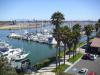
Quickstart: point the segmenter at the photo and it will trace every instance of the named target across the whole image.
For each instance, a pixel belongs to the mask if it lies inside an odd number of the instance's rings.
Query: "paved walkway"
[[[38,73],[26,74],[24,75],[55,75],[55,73],[51,72],[40,72],[42,73]]]
[[[49,65],[49,66],[41,68],[41,69],[37,71],[39,72],[50,72],[54,69],[56,68],[56,62],[54,62]],[[67,60],[69,57],[69,55],[66,55],[66,60],[65,64],[70,65],[71,65],[73,64],[67,61]],[[60,64],[63,64],[64,62],[64,58],[60,58]],[[59,64],[58,62],[57,64]]]
[[[38,69],[38,73],[32,73],[32,75],[55,75],[55,73],[51,72],[52,70],[56,68],[56,62],[54,62],[49,65],[49,66],[41,68],[39,71]],[[70,65],[70,66],[73,65],[73,64],[67,61],[69,59],[69,55],[66,55],[65,58],[66,58],[65,62],[66,60],[65,64]],[[85,53],[85,50],[81,48],[77,48],[77,52]],[[61,61],[60,62],[62,65],[64,62],[64,58],[60,58]],[[72,58],[72,55],[71,56]]]

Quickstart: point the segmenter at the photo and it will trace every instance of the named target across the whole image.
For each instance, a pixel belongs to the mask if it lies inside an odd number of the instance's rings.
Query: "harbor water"
[[[26,30],[24,29],[20,30],[22,31],[18,30],[0,30],[0,39],[5,41],[9,44],[14,48],[22,48],[26,51],[24,52],[29,52],[30,53],[28,57],[31,61],[32,64],[35,64],[40,62],[50,57],[52,57],[56,55],[56,49],[54,45],[51,45],[39,43],[31,41],[20,40],[16,39],[8,38],[6,37],[12,32],[13,32],[21,34]],[[86,40],[87,39],[86,36],[82,36],[80,41],[82,42]],[[27,31],[31,32],[35,32],[37,30],[35,29],[30,29]]]

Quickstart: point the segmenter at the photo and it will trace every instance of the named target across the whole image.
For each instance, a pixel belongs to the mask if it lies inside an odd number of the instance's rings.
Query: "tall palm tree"
[[[60,58],[60,40],[59,36],[60,38],[59,30],[60,26],[63,22],[65,20],[64,15],[60,12],[58,11],[54,13],[53,14],[51,17],[51,22],[55,27],[54,32],[54,36],[57,42],[57,49],[59,49],[59,56]],[[60,60],[59,62],[59,67],[60,65]],[[56,62],[56,66],[57,68],[57,64]],[[55,54],[57,55],[57,53]],[[57,56],[55,56],[57,57],[59,57]]]
[[[65,49],[64,50],[67,48],[65,47],[67,43],[67,47],[69,50],[69,59],[70,57],[70,52],[73,45],[73,33],[69,27],[68,29],[67,25],[65,28],[64,26],[64,31],[61,36],[62,36],[62,42],[64,43],[64,47]]]
[[[76,50],[77,46],[79,43],[81,35],[80,33],[81,29],[81,26],[78,24],[77,24],[72,27],[73,33],[73,50],[74,48],[73,55],[74,58],[74,51],[76,56]]]
[[[93,29],[93,26],[92,25],[89,25],[85,26],[84,30],[85,28],[85,34],[87,35],[87,39],[88,51],[89,49],[89,43],[90,37],[92,33]]]
[[[54,13],[51,17],[51,22],[54,26],[55,24],[55,29],[59,30],[57,29],[59,29],[61,24],[62,24],[65,19],[63,14],[60,12],[58,11]]]
[[[98,31],[100,30],[100,18],[97,23],[95,25],[96,35],[98,35]]]
[[[60,27],[61,39],[62,43],[63,41],[64,47],[64,63],[65,65],[65,61],[66,49],[67,41],[67,37],[66,33],[70,31],[71,30],[67,27],[69,26],[65,26],[61,28]]]
[[[81,31],[81,26],[82,25],[76,24],[72,27],[72,30],[77,30]]]
[[[66,45],[67,43],[67,47],[69,51],[69,59],[70,57],[70,52],[73,45],[73,33],[71,29],[69,27],[65,26],[64,28],[64,32],[62,33],[62,37],[63,39],[62,40],[64,44],[64,59],[65,59],[65,55]],[[65,60],[63,61],[65,62]]]

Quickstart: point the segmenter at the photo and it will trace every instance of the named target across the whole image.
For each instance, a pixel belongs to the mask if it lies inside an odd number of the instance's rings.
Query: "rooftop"
[[[94,38],[91,44],[91,47],[100,47],[100,38]]]

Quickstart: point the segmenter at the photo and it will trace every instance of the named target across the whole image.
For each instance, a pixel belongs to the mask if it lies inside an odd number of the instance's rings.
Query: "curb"
[[[68,72],[68,70],[72,68],[74,65],[80,61],[82,56],[77,60],[77,61],[64,71],[64,72]]]

